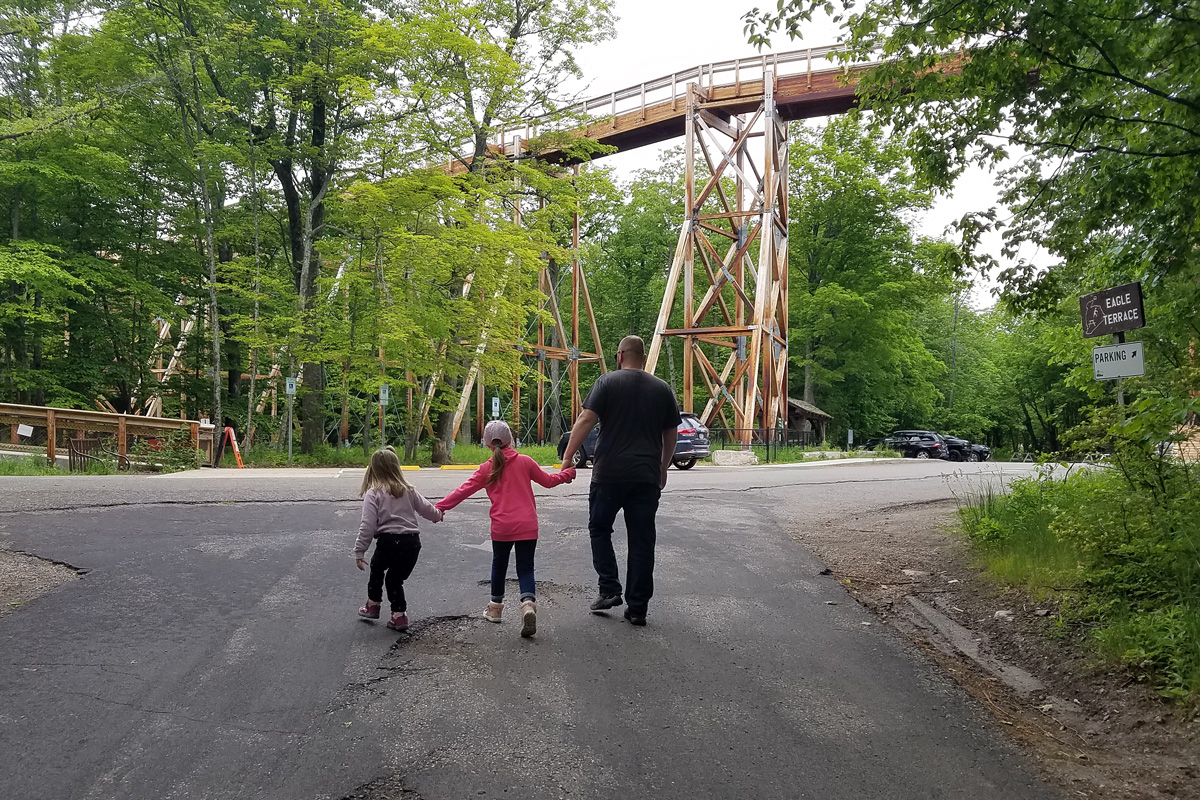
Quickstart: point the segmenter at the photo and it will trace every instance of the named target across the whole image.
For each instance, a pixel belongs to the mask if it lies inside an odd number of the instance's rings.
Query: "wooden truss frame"
[[[579,364],[584,363],[598,363],[603,374],[607,368],[594,311],[579,258],[580,244],[580,219],[577,210],[572,217],[572,259],[570,263],[570,326],[566,325],[546,260],[539,264],[538,289],[542,296],[535,321],[527,336],[536,335],[536,341],[519,340],[510,344],[536,362],[537,438],[539,443],[545,441],[546,424],[546,361],[553,360],[566,362],[571,388],[571,422],[577,417],[582,408],[582,399],[579,388]],[[472,390],[476,393],[476,434],[481,441],[486,420],[484,412],[485,392],[480,365],[492,331],[485,329],[467,374],[453,420],[453,436],[456,440],[469,407]],[[510,424],[518,437],[521,430],[520,402],[522,378],[513,382]],[[596,352],[583,351],[581,345],[581,311],[585,314]],[[547,314],[550,318],[549,326],[558,334],[559,347],[547,344]],[[513,138],[511,153],[513,157],[522,152],[523,143],[519,136]],[[514,224],[521,225],[521,207],[519,197],[514,204]],[[576,164],[573,174],[578,175],[580,169]]]
[[[763,84],[763,100],[755,112],[731,115],[692,83],[686,94],[685,215],[645,368],[653,374],[667,336],[683,339],[683,411],[694,412],[697,371],[709,398],[700,418],[708,426],[720,419],[744,446],[786,420],[788,348],[788,156],[787,123],[779,117],[774,97],[774,75],[768,69]],[[727,359],[708,358],[701,344],[729,350]],[[706,181],[697,186],[697,158],[702,158],[710,173]],[[680,307],[683,327],[669,328],[672,313]],[[726,191],[729,180],[735,182],[732,198]],[[676,297],[682,280],[682,298]],[[697,265],[702,272],[697,286]]]

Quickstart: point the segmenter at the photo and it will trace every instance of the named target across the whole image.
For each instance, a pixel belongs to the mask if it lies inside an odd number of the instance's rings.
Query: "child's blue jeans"
[[[492,541],[493,555],[491,578],[491,600],[498,603],[503,601],[510,551],[515,549],[516,554],[515,563],[521,600],[536,600],[536,586],[534,572],[534,554],[537,542],[536,538],[516,541]]]

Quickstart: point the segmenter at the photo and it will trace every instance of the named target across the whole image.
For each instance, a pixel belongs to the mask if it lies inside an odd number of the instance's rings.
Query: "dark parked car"
[[[961,438],[943,435],[949,449],[949,460],[954,461],[981,462],[990,457],[990,448],[984,445],[979,445]]]
[[[682,420],[678,427],[678,435],[673,463],[676,468],[683,470],[690,469],[699,459],[708,458],[710,454],[709,431],[695,414],[685,413],[681,414]],[[573,467],[584,468],[593,462],[601,426],[597,424],[588,435],[574,457]],[[560,439],[557,450],[560,460],[564,453],[571,434],[568,430]]]
[[[924,459],[949,457],[949,449],[942,436],[932,431],[910,430],[902,430],[894,432],[883,440],[882,446],[900,452],[904,457]]]

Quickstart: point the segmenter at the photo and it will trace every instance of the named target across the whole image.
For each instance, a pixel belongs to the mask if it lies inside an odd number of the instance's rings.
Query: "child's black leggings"
[[[419,535],[415,534],[381,534],[375,538],[375,550],[370,562],[370,574],[367,591],[369,600],[377,603],[381,601],[383,588],[385,583],[392,613],[402,613],[407,611],[406,600],[403,587],[403,583],[411,574],[416,564],[421,546]]]

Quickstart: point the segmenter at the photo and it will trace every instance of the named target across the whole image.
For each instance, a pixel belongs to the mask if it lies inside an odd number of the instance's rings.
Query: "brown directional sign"
[[[1111,288],[1080,297],[1080,305],[1084,337],[1089,338],[1145,327],[1145,321],[1140,283],[1132,283]]]

